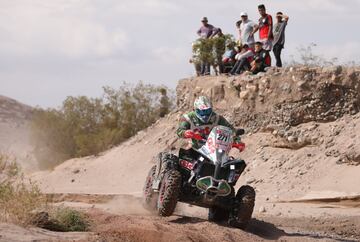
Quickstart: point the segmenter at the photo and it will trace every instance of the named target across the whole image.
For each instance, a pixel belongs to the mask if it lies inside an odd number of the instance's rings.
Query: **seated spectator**
[[[218,29],[213,26],[214,25],[208,24],[208,20],[207,17],[203,17],[202,21],[201,19],[202,25],[198,31],[197,32],[198,35],[202,38],[206,39],[211,38],[217,34],[218,33]]]
[[[265,68],[270,66],[271,64],[271,59],[268,51],[264,50],[262,47],[262,42],[256,42],[255,45],[255,50],[254,59],[251,63],[251,67],[250,71],[254,74],[256,74],[260,72],[265,72]]]
[[[235,63],[236,62],[235,57],[238,53],[236,49],[235,48],[233,43],[229,43],[226,47],[227,48],[223,56],[222,62],[223,64],[223,73],[228,73],[233,67]]]
[[[250,48],[247,44],[244,44],[242,48],[242,51],[235,56],[236,63],[229,73],[231,75],[238,75],[246,71],[250,70],[251,67],[250,64],[252,62],[254,54],[254,50]]]

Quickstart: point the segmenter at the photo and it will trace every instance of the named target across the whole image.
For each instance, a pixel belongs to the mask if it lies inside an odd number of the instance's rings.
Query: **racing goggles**
[[[209,109],[202,109],[204,110],[196,109],[196,113],[201,116],[205,116],[203,117],[210,116],[212,113],[212,108],[207,108]]]

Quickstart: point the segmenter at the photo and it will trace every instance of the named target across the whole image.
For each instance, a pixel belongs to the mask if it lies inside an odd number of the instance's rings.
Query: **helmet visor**
[[[210,116],[212,113],[212,108],[207,108],[209,109],[202,109],[204,110],[197,109],[196,111],[198,115],[203,116]]]
[[[199,118],[204,122],[208,122],[209,119],[212,113],[212,108],[207,108],[209,109],[202,109],[204,110],[196,109],[196,113]]]

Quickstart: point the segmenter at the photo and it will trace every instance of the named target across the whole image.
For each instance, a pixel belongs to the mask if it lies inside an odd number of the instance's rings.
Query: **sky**
[[[338,57],[340,63],[360,60],[360,31],[358,31],[360,19],[358,12],[360,8],[360,0],[310,0],[294,1],[268,0],[264,1],[250,0],[193,0],[134,0],[130,1],[118,0],[0,0],[0,95],[4,95],[33,106],[50,107],[59,107],[67,96],[87,95],[93,97],[101,96],[103,86],[118,87],[123,80],[133,84],[141,80],[147,83],[162,84],[175,88],[178,80],[194,75],[193,66],[187,62],[191,54],[191,43],[197,38],[196,32],[200,26],[202,17],[207,16],[210,24],[222,28],[223,32],[236,35],[235,22],[240,19],[240,12],[247,12],[251,20],[258,21],[257,5],[262,3],[266,5],[268,13],[272,14],[281,11],[290,17],[286,31],[286,41],[282,59],[289,61],[298,55],[298,48],[313,43],[317,44],[314,52],[326,58]]]

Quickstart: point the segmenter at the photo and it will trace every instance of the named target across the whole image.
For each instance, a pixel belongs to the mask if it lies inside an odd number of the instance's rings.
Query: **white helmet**
[[[209,122],[211,116],[213,112],[212,109],[212,104],[209,98],[205,96],[201,96],[197,98],[196,99],[194,102],[194,110],[196,115],[201,121],[205,123]]]

